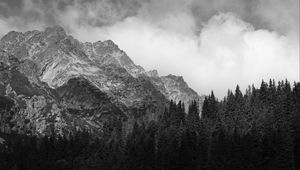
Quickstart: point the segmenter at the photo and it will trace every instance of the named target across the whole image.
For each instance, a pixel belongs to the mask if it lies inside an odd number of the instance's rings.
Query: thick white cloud
[[[252,25],[243,21],[231,13],[221,13],[212,17],[208,22],[204,24],[200,34],[195,36],[170,30],[142,20],[136,17],[128,18],[111,26],[103,27],[96,29],[78,29],[79,32],[74,31],[76,37],[90,41],[95,41],[98,39],[113,39],[136,63],[141,65],[147,69],[158,69],[161,74],[165,75],[170,73],[184,76],[187,82],[200,93],[208,94],[210,90],[214,90],[217,96],[221,97],[226,94],[228,88],[234,89],[237,84],[244,88],[253,83],[259,85],[262,79],[267,80],[271,78],[277,80],[281,80],[287,78],[292,81],[298,80],[299,54],[299,47],[287,37],[267,30],[255,30]]]
[[[271,32],[267,30],[254,30],[253,26],[240,20],[232,14],[220,14],[213,17],[203,29],[200,35],[200,54],[203,58],[207,58],[210,64],[211,70],[208,77],[215,77],[206,79],[212,81],[203,87],[213,86],[219,96],[225,95],[226,91],[223,87],[234,88],[236,84],[240,84],[244,89],[248,84],[255,83],[257,86],[262,79],[267,80],[271,78],[278,80],[287,78],[292,81],[298,80],[299,72],[299,46],[290,40],[285,36],[279,35],[275,32]],[[204,64],[203,67],[208,66]]]

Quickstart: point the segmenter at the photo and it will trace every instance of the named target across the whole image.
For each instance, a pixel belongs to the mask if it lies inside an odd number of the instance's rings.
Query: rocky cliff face
[[[0,97],[1,115],[0,119],[3,123],[2,130],[14,129],[23,133],[33,133],[37,134],[52,133],[68,133],[74,130],[87,129],[96,132],[100,132],[104,122],[114,117],[125,121],[129,119],[147,118],[149,120],[156,120],[158,116],[163,110],[168,99],[187,102],[194,99],[198,100],[199,96],[187,86],[183,79],[172,76],[159,77],[157,71],[147,72],[140,66],[135,65],[125,52],[110,40],[102,42],[88,43],[82,43],[70,36],[60,26],[48,27],[45,31],[10,32],[1,39],[0,44]]]
[[[201,106],[203,101],[204,101],[204,96],[199,96],[194,90],[190,88],[186,82],[184,80],[182,76],[169,75],[165,76],[159,76],[157,70],[154,70],[147,72],[147,74],[151,79],[152,82],[159,91],[170,100],[172,100],[176,102],[176,103],[180,101],[184,102],[187,105],[191,104],[192,101],[195,100],[199,103],[199,107]],[[185,108],[188,109],[188,107]]]

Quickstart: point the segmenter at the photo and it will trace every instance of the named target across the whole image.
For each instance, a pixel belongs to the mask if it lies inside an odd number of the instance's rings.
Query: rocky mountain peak
[[[201,106],[203,100],[203,96],[199,96],[193,89],[188,86],[188,85],[184,80],[182,76],[178,76],[170,74],[169,75],[161,77],[161,81],[162,81],[166,90],[165,94],[169,97],[169,100],[172,100],[176,102],[182,101],[183,102],[187,105],[191,103],[194,99],[195,100],[201,105],[198,106]]]
[[[32,31],[28,31],[24,33],[21,32],[11,31],[7,34],[1,38],[2,45],[4,42],[8,44],[20,45],[21,43],[25,43],[31,39],[32,41],[37,39],[33,37],[36,36],[37,36],[43,39],[47,39],[48,40],[52,39],[53,41],[57,42],[67,36],[66,31],[60,26],[55,26],[51,27],[48,27],[42,32],[36,30]]]
[[[14,31],[11,31],[5,35],[1,38],[1,41],[5,41],[5,42],[13,44],[18,42],[19,41],[23,39],[23,33]]]
[[[182,76],[178,76],[170,74],[166,76],[165,77],[165,78],[173,80],[177,82],[179,82],[187,85]]]
[[[28,31],[24,33],[11,31],[0,40],[0,87],[0,96],[3,95],[16,103],[16,107],[21,111],[18,119],[29,118],[36,129],[32,131],[39,133],[43,133],[53,126],[61,133],[66,130],[71,130],[74,123],[78,127],[87,127],[94,130],[102,127],[103,121],[109,117],[121,116],[125,119],[129,119],[133,117],[137,118],[145,116],[150,120],[156,120],[159,113],[163,112],[168,99],[176,101],[180,100],[186,102],[199,98],[198,94],[189,88],[182,77],[171,75],[160,77],[157,70],[146,72],[143,67],[135,64],[126,53],[119,48],[113,41],[109,40],[90,43],[89,42],[83,43],[67,34],[61,26],[47,27],[44,31]],[[145,115],[140,115],[142,111]]]
[[[119,49],[118,45],[116,44],[111,40],[105,40],[102,44],[105,46],[113,47],[117,49]]]
[[[151,70],[147,72],[147,75],[150,77],[159,77],[158,71],[154,69],[155,70]]]
[[[166,76],[163,76],[161,77],[164,82],[165,82],[166,86],[172,87],[170,89],[174,90],[179,89],[183,90],[189,93],[198,94],[193,90],[192,90],[184,80],[182,76],[177,76],[170,74]]]
[[[54,26],[50,27],[47,27],[44,32],[43,31],[41,36],[49,45],[53,44],[56,44],[67,37],[67,34],[65,30],[60,26]]]
[[[94,43],[93,44],[94,49],[96,54],[102,56],[103,56],[107,54],[120,53],[122,52],[119,48],[114,42],[110,40],[107,40],[103,42],[99,41],[98,41]]]
[[[145,74],[145,70],[140,66],[136,65],[135,64],[126,53],[122,50],[111,40],[107,40],[105,41],[99,41],[92,43],[85,43],[83,44],[85,53],[95,62],[99,64],[105,65],[109,65],[111,64],[119,66],[125,69],[130,74],[134,77],[137,77],[141,75]]]
[[[56,36],[63,37],[67,36],[66,32],[63,27],[56,25],[57,26],[48,27],[45,29],[44,34],[48,35],[49,36]]]

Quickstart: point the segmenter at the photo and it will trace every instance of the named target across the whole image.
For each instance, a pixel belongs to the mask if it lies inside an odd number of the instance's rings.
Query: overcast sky
[[[135,63],[142,66],[147,70],[157,69],[160,75],[174,74],[183,76],[187,83],[200,94],[208,94],[212,89],[220,99],[226,94],[228,89],[234,89],[237,83],[244,89],[248,85],[253,83],[258,86],[262,79],[267,80],[273,77],[276,81],[286,78],[291,81],[299,81],[299,0],[50,0],[0,0],[0,37],[12,30],[24,31],[34,29],[43,30],[46,26],[59,25],[64,27],[68,33],[81,41],[94,41],[111,39],[132,58]]]

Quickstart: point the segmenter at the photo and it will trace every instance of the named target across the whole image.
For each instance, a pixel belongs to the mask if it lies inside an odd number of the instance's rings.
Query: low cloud
[[[179,75],[183,75],[189,84],[200,93],[208,93],[213,89],[220,98],[226,94],[228,88],[234,89],[237,84],[244,88],[253,83],[258,86],[262,79],[267,80],[271,78],[278,80],[287,78],[292,81],[298,80],[299,54],[299,47],[294,42],[290,41],[287,37],[271,31],[261,29],[257,30],[250,24],[243,21],[232,13],[221,13],[212,17],[203,27],[200,33],[196,36],[185,35],[165,30],[157,26],[134,17],[127,19],[112,26],[95,30],[93,33],[104,39],[111,38],[133,58],[135,62],[143,66],[147,69],[157,68],[162,75],[170,73]],[[89,31],[85,33],[81,32],[77,36],[88,37]]]
[[[16,30],[23,31],[35,29],[42,29],[50,25],[62,25],[71,35],[82,41],[93,41],[111,39],[132,58],[135,63],[141,65],[148,70],[157,69],[162,76],[170,73],[184,76],[189,85],[201,94],[207,94],[213,89],[219,98],[224,96],[229,88],[234,89],[237,83],[243,88],[252,83],[258,85],[262,79],[267,80],[271,78],[278,80],[286,78],[292,81],[299,81],[299,0],[282,1],[278,0],[225,0],[189,0],[179,1],[163,0],[159,1],[155,0],[122,0],[102,0],[98,1],[76,0],[53,1],[39,0],[14,0],[0,3],[0,11],[0,37],[10,30]]]

